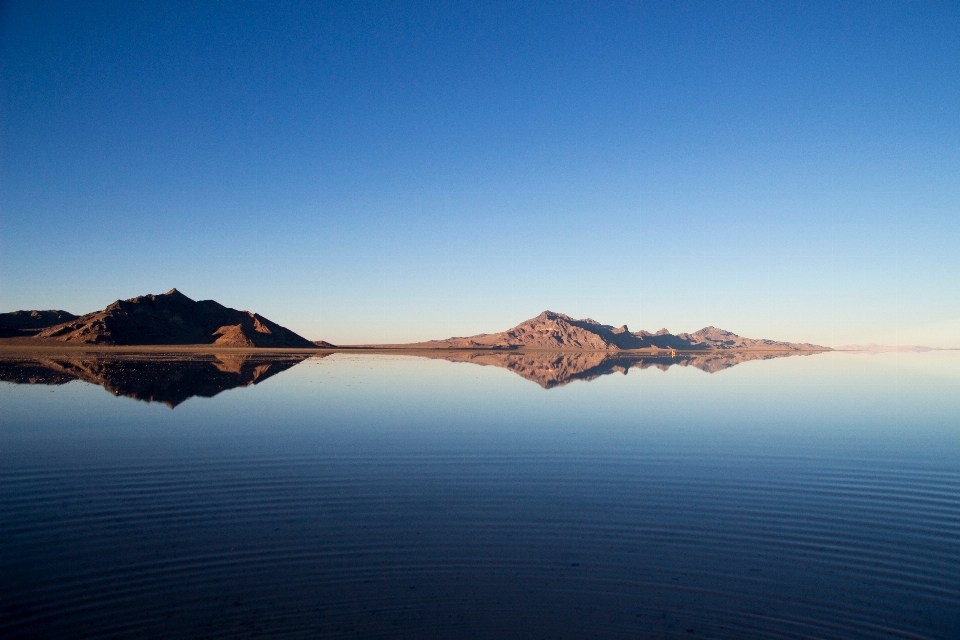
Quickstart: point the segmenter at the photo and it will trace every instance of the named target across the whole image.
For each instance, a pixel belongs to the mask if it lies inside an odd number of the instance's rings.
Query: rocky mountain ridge
[[[261,348],[336,349],[336,345],[320,340],[312,342],[256,313],[228,308],[212,300],[195,301],[174,289],[160,296],[152,294],[114,302],[103,310],[78,317],[63,311],[21,311],[0,315],[0,336],[33,343],[31,335],[39,342],[113,346],[207,345],[221,347]],[[641,350],[695,351],[710,350],[825,351],[830,348],[811,344],[748,338],[711,326],[692,333],[671,334],[666,328],[654,333],[646,331],[631,332],[626,325],[616,327],[588,319],[576,319],[561,313],[545,311],[539,315],[503,332],[406,344],[378,345],[355,345],[349,348],[583,351],[611,352]]]
[[[208,345],[230,347],[317,348],[312,342],[256,313],[228,308],[212,300],[196,301],[173,289],[164,294],[140,296],[126,300],[118,300],[101,311],[90,313],[40,330],[34,337],[39,340],[81,344],[112,345]]]
[[[830,348],[806,343],[794,343],[762,339],[745,338],[731,332],[710,326],[693,333],[672,334],[666,328],[654,333],[646,331],[631,332],[626,325],[619,327],[603,324],[591,319],[576,319],[561,313],[545,311],[539,315],[503,332],[445,339],[407,345],[390,345],[428,349],[514,349],[612,351],[645,349],[694,351],[707,350],[825,351]]]

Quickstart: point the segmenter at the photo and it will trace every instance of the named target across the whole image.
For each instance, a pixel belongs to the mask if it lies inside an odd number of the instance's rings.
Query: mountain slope
[[[44,328],[60,324],[78,318],[74,314],[61,310],[22,310],[6,313],[0,313],[0,337],[29,336]]]
[[[646,331],[630,332],[626,325],[617,328],[588,319],[578,320],[564,314],[549,311],[545,312],[504,332],[402,345],[408,348],[443,349],[525,349],[548,350],[586,350],[609,351],[644,349],[687,350],[725,350],[740,349],[788,351],[801,350],[828,350],[828,348],[805,343],[801,344],[761,339],[745,338],[715,327],[707,327],[694,333],[672,334],[665,329],[652,333]]]
[[[255,313],[228,308],[212,300],[194,301],[173,288],[165,294],[140,296],[129,300],[118,300],[102,310],[44,329],[37,334],[36,338],[72,343],[111,345],[212,345],[238,347],[262,347],[317,348],[311,342],[291,331]]]

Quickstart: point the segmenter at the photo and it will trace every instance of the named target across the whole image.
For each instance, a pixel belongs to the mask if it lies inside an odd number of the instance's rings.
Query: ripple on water
[[[13,464],[0,470],[4,581],[0,629],[5,637],[246,637],[269,636],[600,637],[926,638],[957,637],[960,594],[960,475],[879,464],[861,465],[742,456],[691,464],[680,458],[634,455],[472,456],[464,453],[432,456],[333,456],[318,450],[294,454],[263,450],[241,456],[198,452],[143,459],[64,464]]]

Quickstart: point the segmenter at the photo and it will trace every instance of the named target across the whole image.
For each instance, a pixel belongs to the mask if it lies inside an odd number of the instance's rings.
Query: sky
[[[3,2],[0,6],[0,311],[56,308],[84,314],[125,298],[177,288],[190,297],[255,311],[308,337],[340,344],[413,341],[504,330],[547,309],[638,330],[692,331],[711,324],[746,336],[837,345],[868,342],[960,347],[960,5],[956,2],[275,2]]]

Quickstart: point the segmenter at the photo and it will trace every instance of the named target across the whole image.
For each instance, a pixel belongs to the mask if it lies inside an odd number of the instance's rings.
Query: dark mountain
[[[74,314],[61,310],[24,310],[5,313],[0,313],[0,337],[27,336],[35,334],[44,328],[60,324],[78,318]]]
[[[392,345],[423,349],[514,349],[612,351],[647,349],[680,350],[687,351],[710,350],[822,351],[830,348],[805,343],[801,344],[760,339],[745,338],[715,327],[707,327],[694,333],[672,334],[665,329],[652,333],[646,331],[630,332],[626,325],[617,328],[589,319],[578,320],[564,314],[544,310],[540,315],[503,332],[463,338],[451,338],[407,345]]]
[[[174,289],[162,295],[148,295],[114,302],[105,309],[44,329],[37,333],[36,338],[72,343],[107,345],[211,345],[239,347],[317,348],[313,343],[291,331],[255,313],[228,308],[212,300],[195,301]]]

